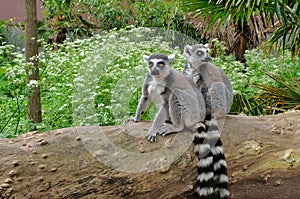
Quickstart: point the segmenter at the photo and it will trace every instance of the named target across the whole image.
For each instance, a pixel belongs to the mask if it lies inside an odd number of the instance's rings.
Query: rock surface
[[[0,198],[6,199],[11,198],[52,198],[74,199],[79,198],[99,198],[103,199],[134,198],[196,198],[194,192],[196,173],[196,159],[193,152],[193,145],[189,146],[189,141],[184,134],[159,137],[157,143],[150,143],[143,138],[147,132],[143,129],[150,127],[151,122],[141,122],[139,123],[130,123],[124,126],[67,128],[43,133],[31,132],[12,139],[0,139]],[[289,113],[272,116],[249,117],[245,116],[227,116],[222,135],[229,171],[231,198],[238,199],[285,199],[300,199],[300,112],[289,112]],[[182,142],[182,147],[176,145]]]

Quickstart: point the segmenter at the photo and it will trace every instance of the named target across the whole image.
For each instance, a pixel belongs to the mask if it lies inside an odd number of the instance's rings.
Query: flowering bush
[[[279,87],[282,85],[275,81],[262,71],[267,71],[273,74],[276,74],[291,80],[300,78],[299,65],[299,57],[292,61],[290,52],[285,52],[285,56],[281,56],[277,57],[273,55],[269,54],[264,54],[255,49],[250,51],[246,51],[245,56],[246,62],[246,66],[240,62],[235,60],[236,59],[232,55],[226,56],[225,55],[215,58],[213,58],[213,62],[218,66],[222,68],[228,76],[232,84],[234,92],[234,100],[231,112],[236,114],[239,113],[244,113],[248,115],[255,115],[266,114],[265,109],[266,104],[256,98],[256,95],[262,91],[260,87],[254,86],[258,84],[271,85]]]
[[[13,45],[7,45],[3,46],[0,46],[0,119],[0,136],[5,132],[4,136],[7,137],[14,136],[12,135],[26,132],[28,124],[26,117],[27,116],[26,97],[26,80],[25,63],[25,59],[22,53],[16,50]],[[20,129],[24,129],[21,131]]]
[[[141,86],[146,73],[146,66],[142,57],[143,54],[149,55],[155,53],[175,54],[176,56],[173,67],[182,72],[185,62],[185,58],[182,51],[185,44],[194,44],[195,41],[173,31],[167,32],[161,29],[139,28],[130,27],[122,30],[114,30],[102,35],[96,35],[88,39],[66,42],[55,51],[52,45],[41,42],[41,48],[38,56],[40,71],[40,81],[43,122],[37,126],[40,131],[44,131],[78,125],[109,125],[120,124],[125,119],[134,115],[137,104],[141,94]],[[28,86],[35,86],[37,82],[26,82],[26,65],[23,52],[12,46],[0,46],[0,137],[8,137],[27,132],[30,128],[31,123],[27,118],[27,96]],[[260,89],[248,86],[257,82],[262,83],[271,81],[259,70],[262,68],[271,72],[275,72],[288,66],[298,75],[296,64],[290,60],[288,55],[283,59],[276,59],[271,56],[260,56],[258,52],[252,51],[246,53],[247,67],[247,74],[243,72],[244,68],[243,64],[234,60],[233,56],[224,56],[214,59],[214,63],[223,68],[231,80],[235,93],[243,93],[250,97],[256,94]],[[143,119],[151,119],[156,112],[154,106],[145,114]]]
[[[38,56],[40,72],[40,81],[43,122],[37,126],[42,131],[78,125],[110,125],[122,122],[129,114],[134,112],[141,93],[140,87],[146,74],[146,67],[141,55],[155,53],[176,54],[176,60],[173,66],[181,70],[184,63],[184,57],[179,48],[172,45],[176,39],[173,34],[169,37],[164,30],[145,28],[128,28],[125,30],[118,31],[114,30],[103,35],[96,35],[88,39],[69,42],[59,46],[58,50],[53,50],[53,46],[41,42],[42,47]],[[1,85],[0,89],[1,95],[1,114],[0,133],[1,137],[9,137],[21,133],[27,132],[30,127],[30,123],[27,119],[27,87],[36,85],[36,82],[26,82],[25,61],[23,53],[15,50],[12,46],[2,46],[0,53],[0,58],[6,60],[1,63]],[[151,119],[151,109],[145,117]],[[186,37],[185,42],[191,41]]]

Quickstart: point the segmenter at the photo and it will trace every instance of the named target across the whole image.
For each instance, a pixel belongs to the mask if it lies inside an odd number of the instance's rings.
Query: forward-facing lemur
[[[159,111],[154,120],[151,128],[148,133],[147,137],[149,141],[155,141],[157,133],[163,136],[171,133],[178,132],[184,129],[190,130],[194,136],[195,153],[196,153],[198,160],[197,164],[198,170],[197,182],[197,187],[196,191],[202,199],[214,198],[214,189],[213,185],[214,181],[214,176],[213,153],[211,150],[211,142],[219,142],[219,132],[213,132],[207,133],[206,125],[203,123],[206,114],[205,107],[204,98],[197,86],[183,74],[172,69],[170,66],[173,62],[174,56],[167,56],[163,54],[155,54],[145,58],[148,64],[149,73],[153,79],[153,86],[159,86],[163,88],[161,94],[163,101]],[[172,124],[164,123],[168,113]],[[223,166],[222,162],[219,166]]]
[[[124,121],[124,123],[128,123],[129,121],[140,122],[142,115],[147,111],[152,101],[158,108],[162,101],[160,94],[162,88],[158,85],[154,86],[153,81],[154,81],[152,76],[148,73],[145,79],[144,80],[142,88],[142,95],[139,101],[139,103],[137,107],[135,116],[134,118],[130,118]],[[200,59],[205,62],[211,61],[211,59],[208,54],[208,46],[204,45],[202,49],[202,53],[203,55]],[[183,74],[190,78],[192,78],[191,70],[188,63],[187,61],[184,69]],[[167,121],[171,121],[168,115],[167,120]]]
[[[194,141],[196,146],[204,142],[202,152],[197,154],[199,160],[197,164],[199,168],[198,170],[197,185],[198,185],[197,192],[202,198],[227,198],[229,194],[228,189],[227,167],[224,154],[223,153],[222,143],[218,131],[213,131],[214,129],[218,129],[218,123],[214,120],[215,116],[211,118],[211,114],[207,114],[206,119],[206,128],[210,131],[209,135],[203,132],[200,137]],[[187,57],[187,61],[183,73],[197,83],[198,87],[207,97],[207,93],[206,85],[202,86],[201,75],[201,71],[195,69],[192,64],[194,63],[206,63],[212,60],[208,55],[208,48],[204,45],[200,45],[199,48],[191,49],[188,45],[185,50],[186,55],[190,51],[197,54],[197,56],[191,54]],[[151,101],[156,101],[157,105],[163,99],[157,97],[162,90],[161,85],[156,85],[151,74],[148,74],[143,83],[142,95],[137,109],[135,118],[126,120],[125,122],[132,120],[136,122],[140,121],[141,116],[148,108]],[[231,91],[231,86],[229,80],[224,84],[228,84]],[[218,83],[215,83],[213,87],[218,87]],[[208,144],[211,142],[217,143],[216,145]],[[231,105],[232,100],[227,105]],[[191,58],[189,62],[188,57],[192,57]],[[166,111],[168,116],[168,108]],[[148,139],[152,137],[148,135]],[[202,177],[206,175],[206,179]],[[207,152],[206,156],[203,155]],[[219,169],[221,172],[218,174]],[[213,154],[216,156],[213,158]],[[194,50],[197,49],[197,52]]]
[[[213,195],[206,198],[218,198],[222,199],[229,198],[227,168],[227,166],[220,136],[220,128],[224,120],[222,120],[229,111],[232,103],[232,97],[233,93],[231,84],[228,78],[221,68],[219,68],[210,62],[204,61],[204,57],[208,57],[207,52],[207,47],[200,44],[198,44],[191,46],[187,45],[185,48],[186,60],[187,63],[183,73],[192,79],[197,85],[204,97],[206,105],[206,115],[205,122],[208,138],[211,133],[219,136],[217,142],[211,140],[207,140],[210,145],[211,151],[213,158],[211,162],[206,162],[202,166],[213,167]]]
[[[203,62],[210,62],[212,61],[211,58],[208,53],[209,47],[208,49],[208,44],[204,44],[206,45],[199,45],[199,48],[197,50],[198,59]],[[189,62],[187,61],[186,60],[185,66],[183,71],[183,75],[184,74],[188,77],[192,79],[193,79],[193,70]],[[188,44],[185,48],[186,51],[187,46],[189,46]]]
[[[145,61],[148,63],[148,70],[153,80],[151,85],[147,88],[151,90],[151,87],[160,88],[160,93],[162,101],[159,111],[155,117],[151,128],[148,133],[147,138],[150,141],[156,141],[156,135],[159,134],[164,136],[170,133],[179,132],[185,129],[191,130],[192,132],[196,132],[196,126],[204,120],[206,114],[205,109],[204,99],[200,91],[194,83],[186,78],[183,74],[171,68],[171,65],[174,59],[174,56],[168,56],[164,54],[152,54],[150,57],[144,56]],[[168,118],[168,114],[172,124],[166,123],[165,122]]]

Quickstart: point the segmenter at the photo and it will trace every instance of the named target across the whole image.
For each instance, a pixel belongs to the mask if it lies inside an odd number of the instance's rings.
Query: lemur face
[[[197,44],[192,46],[188,45],[186,46],[184,51],[187,58],[191,58],[200,60],[204,60],[208,55],[208,45]]]
[[[168,56],[164,54],[152,54],[152,55],[148,57],[149,56],[144,56],[145,61],[148,63],[148,70],[151,75],[158,76],[166,73],[170,67],[173,61],[175,56],[173,55]]]

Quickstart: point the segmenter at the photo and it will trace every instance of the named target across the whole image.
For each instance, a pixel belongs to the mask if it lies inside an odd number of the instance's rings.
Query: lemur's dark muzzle
[[[159,75],[160,74],[158,70],[151,70],[151,75]]]

